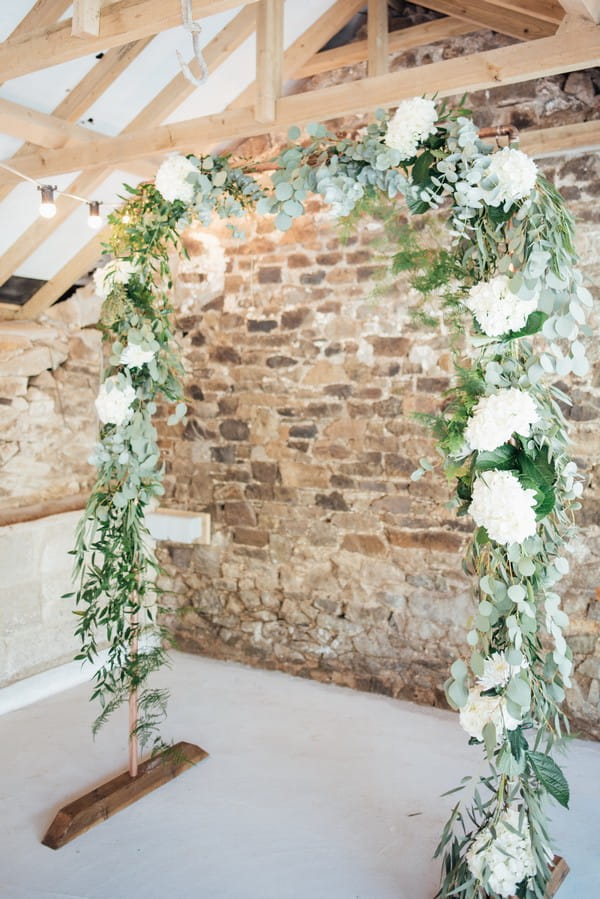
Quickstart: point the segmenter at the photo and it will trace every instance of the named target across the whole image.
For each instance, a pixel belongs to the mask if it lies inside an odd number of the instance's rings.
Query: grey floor
[[[328,899],[431,899],[437,886],[438,866],[430,857],[453,798],[439,797],[477,764],[477,751],[469,747],[454,715],[376,696],[178,653],[165,679],[173,693],[166,735],[199,743],[211,753],[210,759],[54,853],[39,843],[57,808],[124,769],[126,761],[125,721],[115,719],[93,743],[89,727],[92,716],[87,687],[78,687],[0,718],[0,821],[0,896],[4,899]],[[600,745],[577,741],[572,747],[566,766],[572,789],[571,812],[553,809],[554,834],[573,871],[558,894],[559,899],[597,899],[600,895]]]

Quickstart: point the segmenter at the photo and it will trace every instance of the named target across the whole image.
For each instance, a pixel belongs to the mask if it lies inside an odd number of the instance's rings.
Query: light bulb
[[[96,230],[102,227],[103,222],[100,213],[100,201],[92,201],[88,203],[89,210],[88,219],[88,226],[93,229]]]
[[[56,188],[49,185],[41,185],[37,187],[41,193],[41,201],[39,211],[40,216],[48,219],[53,218],[56,214],[56,206],[54,202],[54,193]]]
[[[129,224],[131,220],[129,213],[124,213],[121,220],[123,224]]]

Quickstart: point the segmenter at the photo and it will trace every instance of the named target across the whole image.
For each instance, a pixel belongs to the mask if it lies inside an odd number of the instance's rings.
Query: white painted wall
[[[75,625],[72,602],[60,597],[72,589],[70,576],[73,560],[68,554],[74,543],[74,531],[81,512],[69,512],[29,522],[20,523],[0,528],[0,687],[71,660],[79,648],[73,633]]]

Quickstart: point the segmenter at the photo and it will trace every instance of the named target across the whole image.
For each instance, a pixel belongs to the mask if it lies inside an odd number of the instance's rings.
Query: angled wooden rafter
[[[71,0],[37,0],[37,1],[9,36],[8,40],[16,40],[21,38],[36,29],[42,28],[48,25],[56,23],[59,18],[64,14],[71,4]]]
[[[86,128],[55,116],[43,113],[25,106],[0,98],[0,131],[23,140],[31,144],[49,148],[59,148],[70,142],[85,141],[97,137],[97,133]]]
[[[285,78],[292,78],[300,67],[362,7],[363,0],[336,0],[284,53],[283,70]],[[68,287],[62,286],[71,278],[76,279],[89,270],[89,257],[85,246],[53,279],[52,287],[44,286],[42,295],[35,294],[21,310],[11,310],[5,317],[21,316],[27,318],[35,318],[53,303]],[[162,121],[194,90],[183,75],[177,75],[163,90],[127,127],[134,130],[149,126],[155,121]],[[247,30],[255,24],[254,9],[246,8],[204,49],[204,56],[210,70],[212,63],[210,48],[214,46],[215,67],[241,43]],[[233,101],[233,107],[251,102],[256,91],[253,83]],[[25,249],[21,240],[18,245],[22,253]],[[196,73],[195,62],[191,64],[192,72]],[[16,243],[10,250],[14,253],[17,248]],[[86,173],[90,177],[97,173]],[[30,249],[23,258],[30,254]]]
[[[532,16],[558,25],[564,16],[564,11],[561,6],[559,0],[488,0],[489,3],[506,9],[521,13],[525,13]]]
[[[517,12],[513,9],[498,5],[490,0],[422,0],[422,5],[437,12],[456,17],[477,25],[481,28],[488,28],[502,34],[526,41],[552,36],[556,30],[556,25],[545,20],[521,11]]]
[[[389,53],[397,53],[423,46],[453,37],[465,35],[477,30],[477,25],[451,17],[445,17],[389,33],[388,46]],[[368,59],[368,40],[361,40],[339,47],[317,53],[297,72],[296,77],[303,78],[364,62]]]
[[[420,93],[437,93],[440,97],[487,89],[600,65],[600,26],[583,29],[527,43],[508,46],[420,66],[418,71]],[[153,153],[162,153],[172,150],[193,150],[198,142],[198,135],[209,135],[212,144],[265,133],[265,126],[255,120],[253,109],[230,109],[220,113],[112,138],[90,141],[82,145],[38,152],[22,158],[20,168],[28,175],[38,177],[108,164],[115,165]],[[281,129],[317,119],[324,120],[367,111],[377,106],[393,106],[403,99],[415,95],[415,71],[403,69],[390,74],[284,97],[279,102],[279,113],[274,127]],[[1,180],[14,180],[7,173]]]
[[[51,66],[147,37],[181,24],[181,8],[179,0],[120,0],[102,9],[99,35],[80,38],[72,35],[72,20],[68,19],[7,40],[0,47],[0,82]],[[192,0],[192,15],[198,20],[257,0]]]

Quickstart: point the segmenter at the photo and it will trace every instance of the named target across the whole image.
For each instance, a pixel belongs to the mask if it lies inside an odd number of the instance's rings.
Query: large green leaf
[[[511,339],[532,335],[539,332],[548,318],[548,314],[540,310],[536,310],[529,315],[523,328],[518,331],[511,331],[508,336]]]
[[[492,451],[485,451],[478,453],[475,462],[475,467],[477,471],[496,470],[509,470],[517,468],[517,451],[515,447],[509,444],[504,444]]]
[[[420,154],[415,163],[412,170],[412,179],[414,183],[422,185],[426,184],[429,180],[430,176],[430,167],[435,160],[433,154],[428,150],[427,150]]]
[[[570,796],[569,786],[562,771],[553,759],[549,756],[542,753],[531,751],[527,751],[527,758],[539,782],[563,807],[568,808]]]

